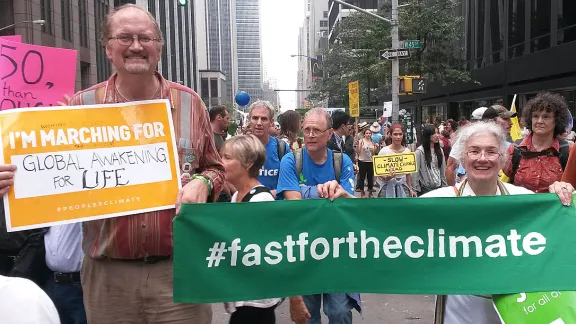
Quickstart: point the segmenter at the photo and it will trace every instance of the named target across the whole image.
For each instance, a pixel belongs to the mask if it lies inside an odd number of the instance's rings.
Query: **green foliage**
[[[337,27],[337,41],[330,44],[328,49],[324,52],[324,78],[319,78],[314,86],[315,92],[310,95],[313,100],[329,99],[329,107],[348,107],[348,82],[358,80],[360,84],[360,106],[376,105],[383,96],[390,93],[391,61],[379,59],[379,51],[391,47],[391,25],[361,13],[356,13],[342,20]],[[463,19],[455,14],[460,0],[405,0],[402,4],[410,4],[399,9],[400,40],[421,40],[421,48],[411,50],[411,58],[400,61],[400,75],[422,75],[430,81],[439,81],[444,84],[470,81],[470,75],[464,68],[464,63],[460,58],[464,52],[461,41],[463,37]],[[386,17],[390,17],[389,3],[379,14]]]

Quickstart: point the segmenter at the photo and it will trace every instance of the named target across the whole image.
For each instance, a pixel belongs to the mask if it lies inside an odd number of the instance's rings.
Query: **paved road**
[[[388,295],[362,294],[363,302],[364,319],[362,319],[356,311],[353,311],[354,317],[354,323],[371,324],[433,324],[434,296],[430,295],[426,296],[404,295]],[[213,307],[214,316],[212,324],[227,324],[230,316],[224,312],[224,308],[222,304],[215,304]],[[292,324],[289,313],[288,302],[284,302],[276,311],[277,324]],[[328,324],[326,317],[322,323]]]
[[[354,323],[371,324],[433,324],[434,304],[435,299],[433,295],[390,295],[368,294],[362,294],[364,319],[355,311],[353,311]],[[276,311],[276,324],[293,324],[290,318],[288,303],[286,300]],[[225,313],[224,308],[222,304],[215,304],[213,307],[213,324],[227,324],[229,320],[229,315]],[[324,316],[323,323],[328,324],[328,320]],[[355,192],[355,196],[359,198],[360,192]],[[379,188],[374,189],[379,190]]]

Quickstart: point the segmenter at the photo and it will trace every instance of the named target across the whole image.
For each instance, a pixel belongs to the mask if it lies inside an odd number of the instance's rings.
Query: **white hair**
[[[274,111],[275,111],[274,107],[271,102],[263,100],[259,100],[255,102],[249,107],[249,115],[251,118],[252,114],[252,110],[256,108],[266,108],[268,111],[270,118],[271,122],[274,118]]]
[[[473,137],[483,134],[491,134],[496,138],[499,144],[498,146],[502,161],[506,161],[507,155],[507,150],[510,144],[506,141],[506,134],[503,128],[497,124],[493,122],[478,121],[468,126],[462,127],[456,133],[456,139],[451,150],[450,156],[454,157],[457,161],[462,162],[463,158],[466,153],[466,148],[468,140]]]

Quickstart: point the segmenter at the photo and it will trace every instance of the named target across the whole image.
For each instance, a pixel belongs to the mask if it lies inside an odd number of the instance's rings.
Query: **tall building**
[[[0,28],[14,24],[16,26],[0,31],[0,36],[7,35],[21,35],[24,43],[46,46],[74,49],[77,51],[77,59],[76,91],[87,88],[110,75],[110,66],[98,38],[101,22],[104,15],[114,4],[114,0],[0,0]],[[45,20],[45,24],[41,26],[22,22],[33,20]]]
[[[336,27],[340,21],[356,11],[340,4],[332,1],[333,0],[328,0],[328,17],[329,39],[330,43],[333,43],[335,41],[337,34]],[[376,13],[382,6],[386,0],[346,0],[344,1],[360,8]]]
[[[236,92],[238,81],[238,62],[236,54],[236,31],[235,20],[236,12],[235,8],[236,4],[236,0],[206,0],[207,16],[206,22],[208,26],[208,35],[207,48],[209,59],[207,69],[215,71],[221,71],[224,75],[226,79],[225,96],[221,99],[227,103],[233,101],[233,97]]]
[[[469,118],[475,108],[501,102],[509,108],[515,95],[518,95],[516,103],[519,110],[526,106],[526,102],[542,91],[553,91],[561,94],[566,98],[572,115],[576,117],[576,61],[573,56],[576,51],[576,1],[572,0],[463,0],[457,12],[464,18],[462,47],[466,49],[461,55],[465,62],[465,66],[475,83],[459,83],[446,85],[430,82],[425,93],[418,100],[413,96],[402,96],[401,101],[401,108],[417,108],[422,122],[435,117],[459,119],[460,117]]]
[[[298,108],[304,108],[309,94],[308,90],[312,88],[317,75],[313,75],[314,66],[321,66],[322,56],[323,52],[327,46],[327,39],[329,32],[328,15],[329,17],[328,4],[327,0],[305,0],[305,19],[299,31],[298,63],[297,90],[304,90],[297,93],[297,104]]]
[[[195,5],[196,1],[187,1],[185,5],[180,5],[178,0],[115,0],[124,3],[135,3],[147,9],[151,12],[160,24],[160,28],[164,36],[164,44],[162,53],[158,68],[158,71],[168,80],[182,84],[199,92],[199,70],[196,53],[195,10]]]
[[[261,41],[260,12],[260,0],[236,0],[236,17],[237,39],[238,77],[238,90],[248,92],[252,102],[263,98],[262,58]]]

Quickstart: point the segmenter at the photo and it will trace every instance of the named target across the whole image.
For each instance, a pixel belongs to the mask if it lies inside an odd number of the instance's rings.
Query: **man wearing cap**
[[[512,125],[511,118],[516,117],[518,113],[510,111],[501,105],[495,105],[488,107],[480,107],[473,111],[471,116],[472,122],[479,121],[493,121],[502,127],[505,131],[507,135],[507,142],[508,146],[511,144],[512,140],[510,136],[510,132]],[[447,161],[446,170],[446,175],[448,186],[455,186],[455,181],[456,169],[460,166],[451,154]]]

